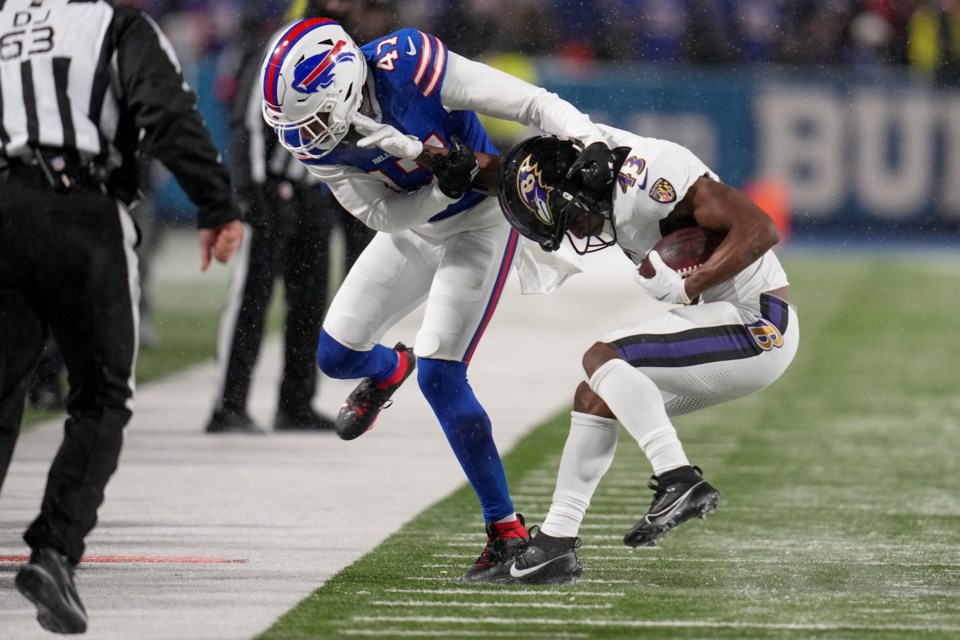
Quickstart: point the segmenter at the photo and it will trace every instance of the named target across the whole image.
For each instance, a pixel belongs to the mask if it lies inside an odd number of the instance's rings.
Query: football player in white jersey
[[[618,421],[637,441],[652,465],[654,498],[647,514],[628,530],[623,541],[629,546],[651,545],[682,522],[717,510],[721,495],[688,460],[670,417],[742,397],[768,386],[787,369],[797,350],[799,333],[796,310],[788,301],[788,278],[772,250],[780,235],[771,219],[739,191],[723,183],[693,153],[679,145],[600,125],[614,154],[616,176],[611,180],[593,175],[578,159],[581,149],[575,141],[542,135],[520,143],[502,161],[499,186],[501,206],[513,227],[548,251],[555,251],[567,236],[579,254],[617,245],[636,266],[647,256],[656,272],[650,279],[635,274],[639,285],[655,299],[675,304],[660,315],[610,331],[589,348],[582,358],[587,380],[576,389],[569,435],[562,455],[553,502],[539,531],[511,568],[512,578],[531,583],[576,582],[583,569],[576,555],[579,527],[600,480],[613,461],[618,437]],[[652,246],[669,232],[689,226],[705,227],[725,237],[704,264],[685,278],[665,264]]]
[[[505,281],[524,244],[502,216],[496,199],[470,190],[478,165],[474,152],[497,153],[474,112],[536,125],[542,130],[586,140],[612,178],[612,156],[602,132],[588,117],[555,95],[449,51],[440,39],[414,29],[403,29],[358,47],[336,22],[320,19],[295,22],[274,42],[261,70],[265,119],[276,129],[281,142],[328,186],[348,211],[379,232],[353,266],[326,312],[317,356],[321,370],[331,378],[364,379],[347,399],[334,425],[343,439],[354,439],[368,430],[395,390],[418,368],[418,383],[480,501],[488,535],[485,550],[461,579],[472,582],[509,581],[509,567],[517,551],[529,537],[514,509],[489,419],[467,382],[467,366],[495,309]],[[425,302],[425,316],[412,349],[378,344],[387,329]],[[415,164],[425,144],[450,148],[450,154],[432,172]]]

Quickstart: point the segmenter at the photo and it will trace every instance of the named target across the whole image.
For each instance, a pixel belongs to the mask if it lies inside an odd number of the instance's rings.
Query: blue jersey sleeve
[[[375,74],[389,85],[397,96],[408,100],[413,98],[438,100],[446,69],[448,49],[438,37],[410,28],[406,28],[379,39],[373,41],[361,48]]]

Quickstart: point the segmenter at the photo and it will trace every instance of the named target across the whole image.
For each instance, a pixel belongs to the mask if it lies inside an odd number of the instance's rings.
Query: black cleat
[[[224,410],[217,410],[213,414],[205,429],[206,433],[261,434],[266,433],[251,417],[244,412],[236,412]]]
[[[16,588],[37,607],[37,620],[43,628],[52,632],[66,634],[76,634],[85,633],[87,626],[87,616],[76,589],[73,579],[74,567],[64,555],[49,547],[41,547],[33,552],[30,562],[19,569],[15,579]]]
[[[486,546],[471,568],[459,578],[459,582],[478,583],[494,583],[507,582],[511,580],[510,569],[517,557],[529,544],[529,535],[524,525],[524,518],[518,514],[516,521],[505,523],[487,523],[486,528],[488,539]]]
[[[659,476],[652,476],[647,486],[656,492],[647,514],[636,523],[625,535],[624,542],[629,547],[654,546],[657,540],[663,537],[672,529],[686,521],[696,517],[702,517],[717,510],[721,499],[720,494],[716,489],[702,478],[702,472],[699,467],[693,466],[672,470]]]
[[[552,537],[538,530],[530,541],[528,546],[518,554],[516,560],[510,568],[510,576],[518,582],[530,584],[569,584],[578,582],[583,568],[574,550],[580,547],[581,541],[579,537]]]
[[[278,410],[273,427],[274,431],[293,432],[333,432],[335,427],[332,419],[318,413],[311,408],[307,408],[294,411]]]
[[[416,359],[411,348],[407,348],[401,341],[393,349],[398,352],[400,360],[398,372],[402,371],[399,379],[379,390],[370,378],[365,378],[348,397],[341,409],[335,422],[335,430],[342,440],[351,440],[357,438],[372,427],[380,411],[391,404],[390,398],[416,368]]]

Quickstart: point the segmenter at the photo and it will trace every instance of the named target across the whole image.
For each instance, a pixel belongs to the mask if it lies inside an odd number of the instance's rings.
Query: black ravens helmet
[[[589,253],[612,245],[616,241],[589,237],[585,245],[579,247],[568,230],[572,216],[579,212],[594,213],[610,221],[612,194],[598,197],[575,180],[567,180],[566,174],[583,149],[575,140],[552,136],[538,136],[522,141],[503,158],[500,169],[498,194],[501,207],[509,223],[523,236],[536,242],[544,251],[557,251],[565,234],[570,235],[574,250],[581,254]]]

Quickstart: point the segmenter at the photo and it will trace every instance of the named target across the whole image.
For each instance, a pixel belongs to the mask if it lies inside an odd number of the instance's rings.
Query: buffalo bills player
[[[590,152],[601,159],[611,156],[600,130],[583,114],[553,94],[449,51],[440,39],[414,29],[403,29],[359,48],[337,23],[322,18],[295,23],[273,43],[262,68],[264,118],[276,129],[280,141],[328,186],[347,210],[379,232],[353,266],[331,304],[324,321],[318,349],[319,368],[329,377],[364,380],[347,399],[336,421],[338,435],[352,440],[368,430],[397,387],[418,367],[418,383],[480,501],[488,535],[486,549],[460,580],[483,583],[509,579],[509,564],[529,535],[515,512],[488,418],[467,381],[467,368],[494,311],[518,251],[519,237],[505,221],[496,200],[469,189],[479,166],[473,151],[496,153],[475,112],[535,125],[543,130],[595,143]],[[390,327],[425,302],[426,310],[413,350],[401,344],[392,349],[377,343]],[[435,175],[413,162],[426,145],[448,148],[450,154],[436,162]],[[521,269],[521,280],[534,277]]]
[[[572,140],[536,136],[518,145],[502,160],[499,190],[505,216],[518,231],[548,251],[557,250],[566,235],[580,254],[616,245],[637,265],[647,253],[656,275],[636,279],[652,298],[675,304],[660,315],[613,330],[587,349],[582,361],[588,380],[576,389],[570,429],[561,460],[553,503],[539,531],[511,568],[512,578],[528,583],[560,583],[578,580],[582,567],[576,555],[578,529],[600,480],[612,462],[618,439],[618,420],[636,440],[650,461],[655,473],[648,486],[656,493],[647,514],[626,533],[624,541],[628,546],[652,545],[676,525],[716,510],[721,496],[689,462],[670,418],[747,395],[770,385],[789,367],[798,346],[799,330],[795,308],[787,302],[788,279],[772,250],[780,235],[769,217],[737,190],[726,185],[685,147],[602,126],[615,158],[616,177],[607,181],[580,169],[578,148]],[[685,278],[667,266],[652,246],[670,231],[689,226],[705,227],[725,235],[721,243],[704,264]]]

